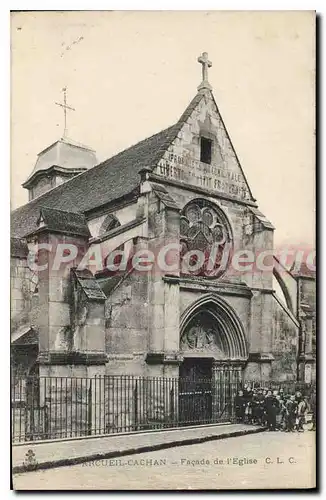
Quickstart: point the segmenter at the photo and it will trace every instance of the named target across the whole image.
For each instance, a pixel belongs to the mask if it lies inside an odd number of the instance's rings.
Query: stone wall
[[[308,304],[311,308],[312,312],[316,310],[316,283],[315,279],[305,278],[298,277],[299,296],[300,304]]]
[[[297,279],[299,294],[299,308],[304,311],[305,315],[303,319],[303,332],[305,357],[304,368],[304,374],[303,376],[307,382],[316,381],[316,359],[317,337],[316,312],[316,282],[314,278],[306,277],[298,277]]]
[[[162,354],[172,356],[179,351],[180,319],[185,308],[208,291],[222,297],[234,310],[244,328],[248,345],[249,355],[271,356],[272,351],[281,356],[287,349],[292,353],[292,347],[281,342],[279,331],[289,327],[282,311],[274,312],[272,292],[273,272],[255,268],[251,271],[240,273],[231,266],[217,283],[206,277],[203,289],[185,290],[178,272],[163,271],[155,266],[152,271],[127,273],[119,279],[108,279],[102,288],[107,297],[104,316],[100,307],[94,311],[87,333],[71,343],[67,335],[71,321],[71,313],[69,289],[69,274],[44,273],[40,287],[40,312],[39,321],[41,350],[65,351],[72,345],[79,348],[88,346],[87,336],[105,324],[105,351],[109,359],[104,371],[108,374],[177,375],[178,367],[163,360],[152,364],[146,363],[147,354],[159,358]],[[129,223],[137,217],[146,219],[139,226],[131,228],[128,237],[134,251],[150,249],[156,255],[168,242],[180,243],[180,211],[192,200],[202,198],[218,206],[224,213],[230,224],[234,250],[252,250],[256,258],[263,251],[273,252],[273,229],[268,221],[265,225],[254,216],[250,207],[255,207],[255,203],[212,95],[206,92],[184,118],[184,123],[153,173],[142,173],[141,195],[137,202],[122,206],[112,206],[108,212],[89,218],[88,223],[93,238],[97,237],[108,213],[114,214],[122,225]],[[201,136],[212,140],[212,159],[211,166],[200,161]],[[254,362],[250,356],[250,374],[267,377],[270,371],[270,359],[261,370],[261,359]],[[107,243],[108,251],[126,243],[127,231],[100,245],[103,249]],[[62,238],[62,242],[75,242],[87,249],[88,242]],[[266,255],[265,264],[271,263],[272,255]],[[168,274],[173,274],[174,280],[164,279]],[[228,292],[223,291],[223,284],[230,287]],[[51,236],[50,241],[56,245],[55,236]],[[167,189],[162,197],[162,190],[162,185]],[[279,325],[273,329],[273,319]]]
[[[86,250],[85,239],[66,235],[45,233],[39,235],[39,239],[38,243],[46,243],[52,247],[51,251],[41,250],[39,253],[39,265],[45,265],[46,269],[39,271],[39,298],[40,308],[37,323],[39,330],[39,344],[40,352],[57,351],[66,351],[71,344],[69,335],[69,330],[71,322],[70,312],[71,302],[71,291],[70,268],[77,266]],[[69,265],[62,262],[56,270],[54,264],[56,256],[56,250],[60,244],[73,244],[77,246],[78,250],[78,254],[75,260],[69,262]]]
[[[11,349],[11,365],[13,377],[22,377],[30,374],[35,367],[38,354],[38,348],[35,342],[36,333],[30,328],[36,324],[36,319],[38,307],[38,276],[28,267],[27,260],[28,249],[26,241],[13,238],[11,241],[11,262],[10,260],[11,271],[11,339],[13,343]]]
[[[107,374],[144,374],[146,367],[144,360],[149,347],[149,341],[148,332],[149,328],[148,279],[147,275],[132,273],[124,279],[116,289],[109,293],[105,306],[105,350],[110,359],[106,369]]]
[[[298,339],[299,327],[295,325],[293,321],[281,306],[274,297],[273,304],[273,316],[272,320],[273,330],[273,334],[272,353],[274,357],[271,374],[272,378],[281,381],[292,380],[296,380],[297,372]]]
[[[32,297],[34,293],[36,284],[33,273],[28,266],[26,258],[12,257],[10,262],[11,268],[11,317],[14,322],[17,320],[19,324],[19,316],[23,316],[23,314],[30,310],[32,305]]]

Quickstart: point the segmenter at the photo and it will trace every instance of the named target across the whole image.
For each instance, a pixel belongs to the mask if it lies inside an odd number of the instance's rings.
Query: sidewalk
[[[142,433],[93,437],[61,441],[41,442],[33,442],[21,445],[13,445],[12,450],[12,468],[13,473],[25,472],[31,470],[50,468],[76,464],[94,460],[107,459],[162,449],[199,443],[207,441],[239,436],[253,433],[262,432],[265,428],[250,425],[238,424],[221,424],[216,425],[148,432]]]

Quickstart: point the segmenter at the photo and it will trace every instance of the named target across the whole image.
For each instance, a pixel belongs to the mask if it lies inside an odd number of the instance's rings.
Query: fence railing
[[[233,382],[220,380],[217,382],[212,379],[189,379],[156,377],[124,376],[103,376],[91,378],[39,377],[12,378],[12,438],[14,443],[38,440],[66,438],[166,428],[222,422],[235,421],[235,395],[245,384],[239,381]],[[300,390],[309,393],[309,387],[304,384],[248,382],[249,387],[263,387],[275,389],[283,388],[285,392]]]

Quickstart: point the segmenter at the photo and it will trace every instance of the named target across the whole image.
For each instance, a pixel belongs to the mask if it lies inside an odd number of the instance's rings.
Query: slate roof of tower
[[[62,138],[40,152],[37,156],[36,164],[29,176],[23,184],[23,187],[28,187],[33,179],[38,175],[54,167],[64,170],[78,170],[83,171],[96,165],[97,161],[95,151],[86,146],[71,140],[71,139]],[[66,152],[71,152],[68,156],[69,160],[67,160]],[[76,159],[76,153],[79,155]]]
[[[133,192],[138,193],[140,181],[139,171],[144,168],[153,169],[157,164],[170,144],[174,140],[184,124],[203,97],[204,93],[198,92],[190,103],[176,124],[128,148],[107,160],[38,197],[12,212],[11,222],[12,226],[12,237],[22,237],[36,230],[40,207],[57,208],[67,212],[86,212],[111,202]]]

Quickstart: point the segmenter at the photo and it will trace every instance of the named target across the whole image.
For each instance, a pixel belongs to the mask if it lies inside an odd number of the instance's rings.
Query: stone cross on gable
[[[62,89],[64,97],[63,99],[63,103],[58,103],[56,102],[55,104],[63,108],[64,112],[64,129],[63,138],[66,138],[67,136],[67,110],[70,110],[75,111],[75,108],[71,107],[72,106],[67,105],[67,87],[65,87]]]
[[[202,63],[202,81],[200,85],[198,86],[198,90],[204,89],[208,89],[211,90],[212,88],[208,81],[208,68],[212,67],[212,62],[208,60],[208,54],[207,52],[203,52],[201,56],[199,56],[197,60],[201,65]]]

